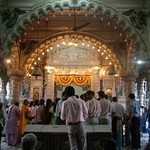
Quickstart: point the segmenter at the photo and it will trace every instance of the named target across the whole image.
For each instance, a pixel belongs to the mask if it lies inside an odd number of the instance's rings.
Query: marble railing
[[[33,133],[37,136],[38,140],[38,144],[36,150],[70,150],[69,142],[68,137],[68,130],[67,126],[63,125],[28,125],[25,130],[25,134],[29,133]],[[110,126],[108,125],[86,125],[87,141],[87,150],[101,150],[104,140],[108,138],[111,138],[112,135]]]

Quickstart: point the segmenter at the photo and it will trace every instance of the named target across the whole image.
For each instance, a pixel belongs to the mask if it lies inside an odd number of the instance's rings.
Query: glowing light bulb
[[[7,59],[7,62],[8,64],[12,62],[11,61],[10,59]]]

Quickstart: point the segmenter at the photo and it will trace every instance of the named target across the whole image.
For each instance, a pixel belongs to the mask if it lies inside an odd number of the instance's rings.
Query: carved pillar
[[[130,92],[134,93],[135,91],[135,77],[133,76],[126,76],[122,77],[122,78],[124,82],[125,88],[126,105],[126,107],[127,109],[129,105],[129,101],[128,97],[129,93],[132,93]],[[125,118],[125,145],[128,146],[132,143],[129,142],[131,142],[130,135],[130,125],[127,118],[126,120]]]
[[[126,67],[125,71],[123,68],[122,72],[122,76],[121,74],[123,80],[125,83],[125,91],[126,101],[128,98],[129,93],[135,93],[136,89],[135,88],[135,84],[136,78],[138,75],[138,71],[135,63],[133,63],[134,58],[135,56],[133,52],[134,50],[135,52],[135,47],[133,47],[133,45],[134,41],[130,39],[127,39],[127,52],[128,50],[127,58]]]
[[[1,97],[1,102],[4,103],[5,103],[6,89],[6,87],[7,81],[5,77],[3,77],[1,78],[2,84],[2,88],[1,95],[0,99]]]
[[[127,101],[128,99],[129,92],[130,93],[132,93],[130,92],[135,93],[135,89],[136,91],[135,86],[135,79],[136,81],[135,76],[126,76],[121,78],[123,79],[123,80],[125,84],[125,95]]]
[[[92,74],[91,83],[91,90],[93,90],[96,94],[100,89],[100,81],[99,72],[99,68],[98,70],[94,70],[92,73],[94,74]]]
[[[55,77],[53,73],[49,74],[47,76],[47,84],[46,89],[45,93],[46,91],[45,96],[46,94],[48,99],[49,98],[53,100],[54,100],[54,84],[55,80],[54,79]]]
[[[144,91],[144,85],[145,87],[144,82],[144,80],[142,79],[140,87],[140,93],[139,97],[141,106],[145,106],[146,107],[145,99],[146,101],[146,99]]]
[[[24,78],[21,76],[12,76],[10,77],[10,81],[11,95],[11,99],[10,97],[11,101],[19,101],[20,94],[21,88],[21,80]]]
[[[10,100],[13,101],[19,101],[21,88],[21,82],[24,76],[24,72],[21,70],[13,70],[13,72],[11,72],[10,77],[10,91],[11,89],[10,94]]]

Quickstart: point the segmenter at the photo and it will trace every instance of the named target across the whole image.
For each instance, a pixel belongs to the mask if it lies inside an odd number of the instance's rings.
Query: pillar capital
[[[131,82],[136,80],[136,78],[133,74],[132,76],[130,75],[128,76],[122,76],[122,80],[125,82]]]
[[[25,71],[23,70],[18,69],[14,69],[12,70],[8,73],[10,77],[24,77],[25,75]]]
[[[20,94],[21,88],[21,82],[23,79],[23,78],[25,75],[24,71],[20,70],[12,70],[14,71],[10,73],[12,74],[8,74],[10,75],[10,79],[11,93],[11,99],[10,97],[11,101],[19,101]]]

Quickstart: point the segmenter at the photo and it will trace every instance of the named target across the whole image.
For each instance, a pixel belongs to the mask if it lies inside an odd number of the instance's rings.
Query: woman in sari
[[[8,118],[7,120],[5,132],[6,132],[6,143],[9,145],[13,145],[17,144],[18,140],[18,129],[19,113],[19,103],[17,102],[13,102],[15,103],[11,105],[8,110]]]
[[[30,111],[28,105],[29,103],[27,99],[26,98],[23,102],[23,103],[20,113],[20,132],[22,136],[24,133],[25,128],[29,123],[30,125],[30,121],[35,117],[33,116],[31,116]]]

